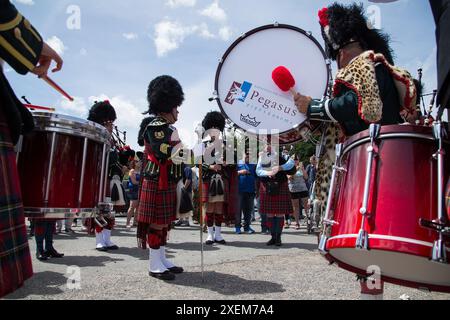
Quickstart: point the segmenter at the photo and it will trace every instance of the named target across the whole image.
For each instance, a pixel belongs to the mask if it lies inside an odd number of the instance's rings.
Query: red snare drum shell
[[[18,157],[18,167],[23,197],[23,201],[26,215],[30,217],[62,216],[66,213],[70,214],[81,211],[88,211],[96,207],[101,200],[100,184],[104,185],[106,181],[106,172],[104,172],[104,182],[101,181],[102,170],[106,166],[102,162],[109,148],[109,141],[110,137],[105,128],[84,120],[62,115],[35,112],[33,115],[36,127],[34,132],[24,137],[21,150]],[[86,144],[86,161],[83,160],[85,142]],[[51,154],[53,138],[54,143],[53,162]],[[83,180],[83,189],[79,188]],[[48,189],[48,198],[46,202],[47,187]],[[80,190],[82,190],[80,203]],[[51,172],[49,181],[49,171]]]
[[[416,288],[425,288],[435,291],[450,292],[450,264],[445,264],[430,262],[433,244],[438,238],[438,233],[420,226],[419,219],[432,220],[437,219],[437,162],[432,158],[437,150],[437,144],[433,137],[431,128],[411,126],[384,126],[381,131],[378,156],[374,162],[374,166],[368,210],[370,214],[365,227],[369,234],[369,251],[355,249],[356,239],[361,226],[362,216],[359,212],[362,205],[366,170],[368,155],[367,148],[370,144],[368,131],[358,134],[347,141],[344,147],[341,165],[348,170],[338,178],[333,220],[339,223],[332,228],[330,238],[327,243],[328,259],[338,263],[340,267],[365,276],[368,266],[379,266],[385,281]],[[450,169],[450,161],[446,161],[444,178],[448,180]],[[450,155],[450,146],[445,143],[446,155]],[[446,245],[450,249],[450,239],[446,238]]]

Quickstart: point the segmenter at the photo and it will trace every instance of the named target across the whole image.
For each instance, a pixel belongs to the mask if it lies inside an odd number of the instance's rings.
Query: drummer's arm
[[[346,93],[339,97],[320,101],[316,100],[312,100],[309,105],[307,113],[308,118],[315,120],[330,122],[337,122],[342,123],[351,119],[358,119],[358,98],[355,92],[350,90],[346,92]]]
[[[269,177],[269,174],[272,172],[265,169],[264,170],[263,164],[263,160],[261,156],[259,160],[256,168],[256,172],[257,176],[262,178],[265,177]]]
[[[15,6],[11,4],[9,0],[0,0],[0,57],[6,61],[17,73],[24,74],[34,70],[39,61],[44,44],[43,40],[37,31],[25,18],[20,15]]]
[[[151,151],[155,156],[159,160],[166,160],[170,158],[172,154],[172,147],[170,144],[170,136],[168,130],[163,126],[154,126],[148,125],[147,129],[144,137],[146,142],[150,145]]]

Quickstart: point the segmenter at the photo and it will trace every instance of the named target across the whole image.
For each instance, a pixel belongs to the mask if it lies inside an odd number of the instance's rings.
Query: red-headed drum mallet
[[[275,84],[284,92],[288,92],[289,91],[294,97],[297,93],[294,89],[296,82],[292,74],[287,68],[283,66],[278,66],[280,67],[275,68],[272,73],[272,78]]]

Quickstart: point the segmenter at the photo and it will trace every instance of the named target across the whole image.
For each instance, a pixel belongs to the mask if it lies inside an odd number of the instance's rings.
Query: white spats
[[[208,227],[208,233],[207,242],[214,242],[215,238],[214,231],[214,227]]]
[[[166,247],[163,247],[163,245],[160,249],[161,262],[162,262],[164,266],[168,269],[174,268],[176,266],[173,263],[168,260],[167,261],[166,254]]]
[[[96,249],[106,249],[107,246],[106,245],[104,240],[104,236],[103,235],[104,231],[103,231],[99,233],[96,232]]]
[[[161,274],[165,272],[169,270],[168,269],[163,263],[161,257],[161,252],[160,254],[161,249],[156,250],[154,249],[150,249],[149,252],[149,256],[150,260],[149,265],[149,269],[150,273]]]
[[[111,230],[104,229],[102,233],[103,233],[103,237],[104,243],[107,248],[111,247],[115,247],[116,246],[115,244],[111,242]]]
[[[220,241],[224,241],[224,239],[221,233],[221,229],[223,228],[219,227],[216,226],[215,229],[215,241],[222,242]]]

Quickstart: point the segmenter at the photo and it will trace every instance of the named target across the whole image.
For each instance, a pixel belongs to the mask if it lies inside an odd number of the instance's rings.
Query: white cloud
[[[201,25],[195,27],[196,32],[198,33],[200,37],[207,39],[212,39],[216,37],[216,36],[209,31],[209,28],[207,24],[206,23],[202,23]]]
[[[66,47],[62,41],[62,40],[55,36],[51,37],[52,38],[47,39],[46,43],[54,50],[60,55],[63,55],[64,53],[68,48],[69,47]]]
[[[139,36],[137,34],[133,33],[123,33],[123,37],[128,40],[133,40],[138,39]]]
[[[171,51],[178,49],[180,45],[188,35],[190,35],[197,30],[197,26],[184,26],[178,22],[168,21],[170,20],[164,20],[155,25],[155,37],[154,41],[157,51],[158,57],[164,57]]]
[[[194,7],[196,4],[196,0],[167,0],[166,3],[166,5],[172,8],[185,7]]]
[[[80,48],[80,53],[82,56],[86,56],[88,54],[87,49],[83,48],[81,50]]]
[[[227,19],[227,15],[225,11],[219,5],[219,1],[215,0],[211,5],[200,11],[200,14],[204,16],[208,17],[215,21],[220,22],[225,22]]]
[[[64,98],[61,99],[58,104],[61,110],[70,115],[86,119],[88,115],[89,108],[84,98],[80,97],[74,97],[74,101],[72,102]]]
[[[219,38],[227,41],[232,37],[232,32],[230,28],[226,26],[220,29],[218,35],[215,34],[210,31],[208,24],[204,23],[197,25],[186,26],[177,21],[171,21],[166,19],[155,25],[154,41],[156,48],[158,57],[165,57],[170,52],[178,49],[187,37],[192,35],[196,35],[207,40]]]
[[[223,26],[219,31],[219,37],[223,40],[225,41],[229,41],[231,38],[233,34],[233,33],[230,27],[226,26]]]
[[[24,5],[33,5],[36,3],[32,0],[17,0],[13,1]]]
[[[193,147],[197,140],[195,133],[195,129],[199,123],[201,123],[205,115],[210,111],[218,111],[219,109],[216,102],[208,102],[208,98],[210,98],[214,90],[214,74],[209,74],[206,78],[197,79],[191,83],[183,86],[186,98],[184,103],[179,109],[179,120],[175,125],[179,132],[180,137],[183,143],[189,147]]]

